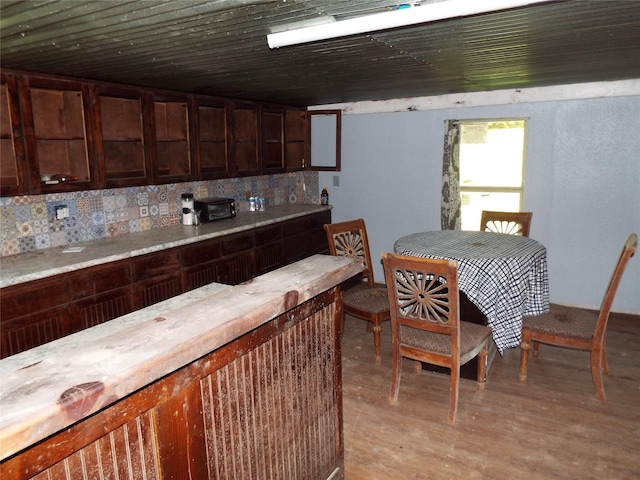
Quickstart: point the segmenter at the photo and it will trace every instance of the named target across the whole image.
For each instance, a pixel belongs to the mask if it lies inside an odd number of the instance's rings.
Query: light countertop
[[[287,205],[269,207],[265,212],[241,212],[234,218],[220,220],[196,226],[188,226],[178,225],[86,242],[73,244],[72,247],[83,247],[82,251],[74,253],[63,253],[68,247],[57,247],[24,254],[2,257],[0,261],[0,288],[124,259],[248,230],[303,216],[328,210],[331,206],[313,205]]]
[[[220,347],[359,273],[362,269],[361,263],[347,258],[324,255],[313,256],[263,275],[237,286],[211,284],[94,327],[4,359],[0,360],[0,458],[5,458],[89,415]],[[81,407],[64,404],[70,395],[82,395]]]

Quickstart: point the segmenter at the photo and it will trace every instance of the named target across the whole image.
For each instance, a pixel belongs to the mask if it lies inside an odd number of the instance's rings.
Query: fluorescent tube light
[[[331,16],[324,16],[320,17],[317,17],[283,25],[278,25],[270,28],[271,34],[278,33],[286,31],[303,29],[314,26],[322,25],[326,25],[330,23],[336,22],[335,17]]]
[[[472,15],[525,6],[531,4],[549,2],[550,0],[449,0],[416,7],[389,11],[326,24],[280,32],[267,35],[267,41],[270,49],[351,35],[376,31],[452,18]]]

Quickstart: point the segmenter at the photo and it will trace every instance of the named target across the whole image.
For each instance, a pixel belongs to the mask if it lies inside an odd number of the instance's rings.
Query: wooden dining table
[[[436,258],[454,260],[458,263],[458,278],[459,288],[482,313],[492,331],[492,336],[498,351],[502,354],[507,349],[519,346],[521,338],[522,320],[524,316],[538,315],[549,311],[549,292],[546,248],[539,242],[529,237],[477,231],[444,230],[420,232],[401,237],[394,244],[394,253],[426,258]]]

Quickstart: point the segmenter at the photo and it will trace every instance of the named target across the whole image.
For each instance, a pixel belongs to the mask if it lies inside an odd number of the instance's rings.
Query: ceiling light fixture
[[[271,49],[287,46],[376,31],[459,17],[515,8],[537,3],[549,2],[551,0],[480,0],[473,1],[465,0],[448,0],[429,4],[379,13],[336,22],[280,32],[267,35],[267,42]]]

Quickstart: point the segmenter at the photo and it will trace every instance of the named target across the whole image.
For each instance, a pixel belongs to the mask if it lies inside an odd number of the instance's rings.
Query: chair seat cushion
[[[552,304],[549,313],[542,315],[523,317],[523,328],[536,332],[588,340],[593,338],[598,315],[597,313],[583,309]]]
[[[449,335],[431,332],[411,327],[404,325],[400,325],[400,344],[407,346],[417,348],[444,355],[451,355],[451,338]],[[460,321],[460,357],[464,357],[468,353],[476,349],[485,339],[491,335],[491,329],[485,326],[464,321]]]
[[[344,293],[343,303],[346,308],[352,307],[362,311],[373,313],[377,313],[389,311],[389,302],[387,288],[375,288],[371,289],[367,288],[356,288],[356,289],[348,291]]]

